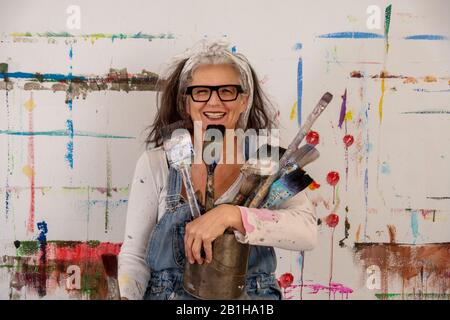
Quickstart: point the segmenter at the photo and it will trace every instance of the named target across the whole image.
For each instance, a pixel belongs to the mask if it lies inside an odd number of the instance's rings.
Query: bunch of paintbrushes
[[[281,169],[281,178],[275,181],[271,186],[269,193],[264,202],[260,207],[267,208],[273,207],[295,195],[310,184],[313,180],[301,169],[318,158],[321,154],[314,146],[307,144],[296,150],[288,161],[286,166]],[[239,191],[233,200],[232,204],[244,206],[248,206],[255,196],[259,188],[270,175],[273,174],[275,165],[274,159],[259,159],[256,161],[248,162],[242,167],[241,171],[243,174],[244,178]]]
[[[305,122],[302,126],[297,134],[284,153],[279,162],[279,167],[277,171],[266,179],[258,188],[258,191],[249,204],[248,207],[253,208],[258,208],[266,197],[269,191],[272,184],[277,180],[285,173],[290,162],[292,162],[292,157],[297,151],[300,144],[310,130],[313,124],[327,106],[332,99],[332,95],[327,91],[322,97],[316,106],[311,113],[307,118]]]
[[[256,174],[254,168],[250,170],[250,166],[243,166],[242,171],[245,178],[242,184],[239,192],[232,203],[241,205],[243,202],[245,207],[261,208],[259,207],[269,208],[277,205],[293,196],[306,187],[312,180],[301,168],[315,160],[319,157],[319,153],[315,147],[310,145],[306,145],[299,148],[300,144],[311,128],[314,123],[332,99],[332,95],[328,92],[324,94],[286,150],[280,158],[278,169],[273,172],[267,177],[262,177]],[[258,190],[255,192],[251,191]]]

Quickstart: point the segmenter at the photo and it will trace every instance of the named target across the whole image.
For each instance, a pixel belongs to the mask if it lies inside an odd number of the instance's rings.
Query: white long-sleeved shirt
[[[119,256],[119,262],[118,277],[121,296],[130,299],[142,299],[146,290],[151,271],[145,261],[145,255],[150,235],[155,226],[165,213],[165,200],[167,192],[167,180],[169,171],[164,150],[160,147],[144,152],[139,159],[136,166],[132,183],[128,204],[124,239]],[[315,247],[317,240],[317,226],[315,210],[307,195],[304,190],[281,204],[274,210],[247,208],[240,207],[241,215],[246,234],[235,231],[236,238],[239,242],[257,245],[271,246],[295,251],[310,250]],[[242,173],[225,193],[215,202],[216,205],[231,202],[239,190],[243,177]]]

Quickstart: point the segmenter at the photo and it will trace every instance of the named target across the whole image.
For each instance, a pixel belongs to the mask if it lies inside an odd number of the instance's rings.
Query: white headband
[[[248,121],[249,112],[253,102],[254,85],[251,70],[247,59],[241,54],[237,53],[233,53],[230,47],[230,44],[222,40],[210,41],[212,40],[203,39],[197,43],[191,48],[180,54],[173,57],[170,61],[170,66],[177,66],[182,61],[187,60],[180,75],[181,79],[186,78],[191,70],[200,62],[203,57],[209,57],[216,56],[229,58],[238,68],[245,81],[244,87],[248,86],[247,90],[249,95],[248,102],[246,109],[240,116],[237,125],[238,128],[245,129]]]

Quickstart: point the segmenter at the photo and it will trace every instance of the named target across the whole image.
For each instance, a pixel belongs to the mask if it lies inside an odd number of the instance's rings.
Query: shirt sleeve
[[[311,250],[317,245],[317,219],[314,207],[309,199],[305,189],[279,205],[275,210],[239,207],[244,228],[246,232],[245,235],[235,230],[235,235],[238,241],[242,243],[248,243],[252,245],[256,245],[271,246],[283,249],[298,251],[307,250]]]
[[[121,297],[125,297],[131,300],[142,299],[145,293],[150,275],[150,270],[145,261],[145,256],[150,235],[157,222],[158,208],[158,192],[151,168],[148,153],[144,152],[137,162],[132,183],[128,204],[124,239],[118,259],[118,278]]]

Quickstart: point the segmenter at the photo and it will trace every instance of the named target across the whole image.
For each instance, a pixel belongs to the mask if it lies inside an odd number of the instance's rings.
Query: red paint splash
[[[330,213],[325,219],[326,224],[331,228],[333,228],[337,226],[339,222],[339,217],[337,214],[333,213]]]
[[[290,273],[285,273],[279,277],[278,282],[279,286],[284,289],[288,288],[293,282],[294,280],[294,276]]]
[[[48,258],[51,259],[63,261],[69,261],[74,263],[87,262],[85,261],[97,262],[101,262],[101,254],[119,254],[120,250],[121,244],[105,242],[97,245],[93,245],[88,243],[80,243],[68,246],[63,246],[56,244],[50,243],[47,249]]]
[[[314,181],[308,186],[310,190],[315,190],[319,188],[320,188],[320,184],[318,184],[318,183]]]
[[[352,135],[348,134],[343,137],[343,141],[345,145],[347,148],[351,146],[354,142],[354,137]]]
[[[84,295],[88,295],[88,299],[105,299],[107,294],[107,281],[102,259],[102,254],[109,254],[118,255],[121,247],[121,243],[101,243],[97,241],[79,242],[81,241],[48,241],[45,246],[45,251],[40,250],[35,253],[11,258],[16,261],[17,267],[12,275],[14,284],[14,290],[21,292],[24,286],[27,292],[32,292],[37,289],[38,292],[48,296],[54,293],[57,288],[65,288],[71,297],[80,299]],[[81,289],[68,289],[66,282],[69,266],[79,266],[81,277]],[[38,272],[36,270],[37,261],[45,253],[47,260],[45,265],[40,264]]]
[[[332,171],[328,173],[326,179],[328,183],[332,186],[337,186],[335,185],[339,182],[340,176],[339,178],[339,173],[334,171]]]
[[[306,138],[306,142],[309,144],[313,145],[317,145],[319,143],[320,137],[318,132],[314,131],[310,131],[307,135]]]

